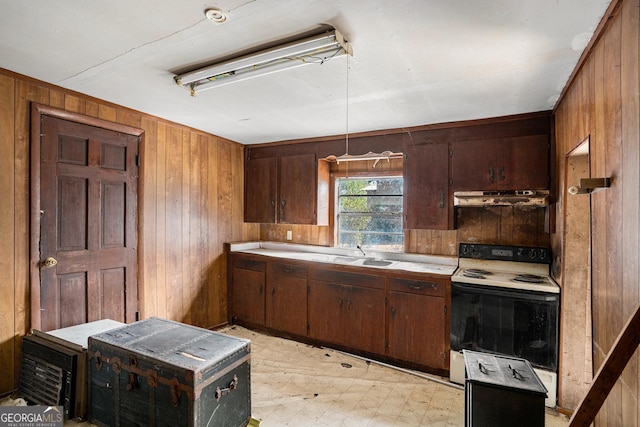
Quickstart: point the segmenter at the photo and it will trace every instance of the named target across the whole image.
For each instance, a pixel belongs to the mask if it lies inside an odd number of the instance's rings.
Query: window
[[[368,178],[339,178],[336,185],[337,189],[336,219],[337,229],[337,247],[343,247],[354,248],[358,245],[364,248],[382,251],[404,251],[403,232],[403,177],[381,178]]]

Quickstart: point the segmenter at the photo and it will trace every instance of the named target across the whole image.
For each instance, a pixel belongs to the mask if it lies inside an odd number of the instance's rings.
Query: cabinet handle
[[[263,292],[263,286],[261,283],[259,286],[259,293],[262,294]]]
[[[294,272],[294,268],[290,267],[282,267],[282,271],[288,273],[292,273]]]
[[[440,198],[440,207],[442,210],[445,206],[444,199],[444,193],[441,193]]]
[[[339,300],[339,306],[340,310],[342,308],[343,300],[341,297]]]
[[[494,171],[493,166],[490,166],[489,169],[490,182],[493,183],[494,181]]]
[[[351,300],[347,300],[347,311],[350,311],[351,309]]]
[[[285,212],[286,201],[284,197],[282,197],[281,200],[281,205],[280,216],[281,220],[284,220],[285,214],[284,216]]]
[[[274,207],[275,207],[275,199],[273,196],[271,199],[271,206]]]
[[[391,308],[391,314],[392,318],[395,318],[396,308],[397,307],[393,306]]]
[[[504,167],[505,166],[501,166],[500,169],[500,176],[501,174],[500,178],[501,180],[505,180]]]
[[[408,285],[409,288],[416,290],[422,290],[424,287],[421,285],[411,284],[413,285]]]

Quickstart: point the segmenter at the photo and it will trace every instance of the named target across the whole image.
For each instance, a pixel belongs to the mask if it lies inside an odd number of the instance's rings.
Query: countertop
[[[255,241],[251,242],[230,243],[230,251],[280,258],[300,260],[339,265],[348,265],[376,269],[395,270],[452,276],[458,265],[458,257],[445,256],[369,251],[365,248],[365,255],[356,249],[349,249],[310,245],[306,245],[276,242]]]

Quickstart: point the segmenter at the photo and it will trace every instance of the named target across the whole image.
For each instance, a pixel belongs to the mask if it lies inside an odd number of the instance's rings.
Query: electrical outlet
[[[286,233],[286,240],[292,240],[292,230],[287,230]]]

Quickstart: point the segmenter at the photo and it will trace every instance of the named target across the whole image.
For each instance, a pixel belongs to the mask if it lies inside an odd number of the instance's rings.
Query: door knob
[[[43,262],[42,260],[42,266],[45,268],[49,268],[54,266],[57,265],[57,261],[55,258],[51,257],[47,257]]]

